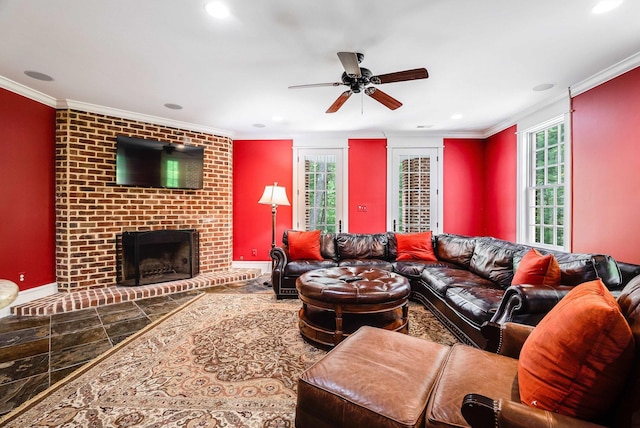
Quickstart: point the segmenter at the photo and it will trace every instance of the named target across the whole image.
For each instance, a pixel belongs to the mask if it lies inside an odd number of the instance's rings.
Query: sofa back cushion
[[[436,239],[436,257],[440,260],[448,262],[467,268],[469,267],[476,243],[476,238],[459,235],[447,234],[439,234]]]
[[[339,259],[386,259],[387,255],[387,234],[362,234],[340,233],[336,235],[336,242],[337,254]]]
[[[320,233],[320,253],[323,259],[332,260],[337,260],[337,253],[335,243],[335,234],[329,233]],[[299,232],[301,231],[292,230],[288,229],[283,232],[283,237],[282,242],[288,252],[290,248],[289,235],[290,232]]]
[[[521,350],[518,366],[518,379],[520,395],[522,402],[533,407],[588,420],[603,416],[620,395],[632,367],[635,355],[635,343],[631,329],[615,299],[599,279],[578,285],[573,289],[548,313],[527,338]]]
[[[469,270],[486,279],[488,279],[498,284],[501,288],[506,288],[510,286],[514,275],[513,262],[515,251],[511,246],[500,245],[502,241],[497,241],[490,238],[478,238],[474,250],[470,263]]]

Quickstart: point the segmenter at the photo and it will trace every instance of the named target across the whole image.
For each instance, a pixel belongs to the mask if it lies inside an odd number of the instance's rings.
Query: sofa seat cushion
[[[489,321],[498,308],[504,294],[505,290],[493,284],[481,286],[482,285],[473,285],[457,284],[447,288],[445,300],[449,305],[466,318],[478,326],[482,325],[485,321]]]
[[[411,261],[397,261],[392,263],[393,271],[406,277],[412,280],[415,279],[419,279],[423,270],[428,266],[438,266],[443,267],[448,265],[442,262],[434,261],[429,261],[413,260]]]
[[[427,287],[442,297],[444,297],[448,288],[457,284],[473,286],[488,287],[494,286],[492,282],[477,275],[469,271],[450,264],[443,266],[436,264],[425,266],[421,274],[421,281]]]
[[[317,269],[335,267],[337,266],[337,262],[330,260],[323,260],[319,261],[313,260],[299,260],[295,261],[291,261],[285,266],[284,271],[284,275],[287,277],[297,277],[309,271]]]
[[[460,411],[462,400],[467,393],[475,393],[488,396],[495,400],[502,399],[519,402],[519,398],[516,378],[517,374],[518,360],[503,356],[486,352],[482,350],[465,345],[457,344],[453,348],[439,377],[428,404],[426,414],[426,427],[457,427],[468,426]]]
[[[395,332],[364,326],[354,333],[301,375],[298,381],[296,427],[398,427],[423,427],[425,408],[438,375],[450,351],[449,347],[433,342]]]
[[[384,270],[388,271],[392,271],[393,267],[392,263],[385,260],[377,259],[343,259],[338,262],[338,266],[343,267],[366,267]]]

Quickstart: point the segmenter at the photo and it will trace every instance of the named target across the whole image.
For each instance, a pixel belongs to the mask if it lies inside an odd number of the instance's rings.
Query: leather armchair
[[[461,408],[461,412],[466,421],[474,428],[492,427],[534,428],[541,427],[603,427],[597,424],[550,412],[530,407],[518,402],[507,400],[503,398],[495,400],[484,395],[469,393],[464,397]],[[517,359],[524,343],[528,336],[534,328],[533,326],[511,323],[500,324],[491,322],[482,325],[482,332],[487,338],[487,344],[484,350],[497,354]]]
[[[637,368],[629,380],[626,391],[621,397],[621,402],[614,408],[605,425],[601,425],[559,414],[535,408],[503,398],[496,399],[471,392],[464,396],[460,412],[471,427],[500,427],[523,428],[629,426],[637,426],[637,419],[640,415],[640,401],[637,396],[640,385]],[[482,325],[482,333],[487,339],[486,351],[516,359],[518,358],[523,344],[534,327],[510,322],[503,324],[489,322]],[[639,325],[634,324],[640,321],[640,281],[636,280],[624,289],[618,300],[623,312],[631,327],[636,341],[636,366],[640,356],[638,352],[640,336]]]

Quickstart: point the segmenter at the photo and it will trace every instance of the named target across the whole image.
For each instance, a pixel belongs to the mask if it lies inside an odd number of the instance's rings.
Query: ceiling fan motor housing
[[[351,90],[355,93],[359,93],[366,86],[370,83],[370,78],[374,75],[368,68],[360,67],[361,77],[351,77],[345,72],[342,73],[342,81],[345,85],[349,86]]]

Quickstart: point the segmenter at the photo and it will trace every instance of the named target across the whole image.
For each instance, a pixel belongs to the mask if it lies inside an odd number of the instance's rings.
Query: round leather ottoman
[[[379,269],[363,267],[335,267],[310,271],[300,276],[296,282],[299,297],[303,305],[299,312],[299,329],[304,338],[318,345],[327,346],[334,346],[363,325],[367,325],[407,333],[408,329],[408,300],[411,290],[408,280],[403,276]]]

